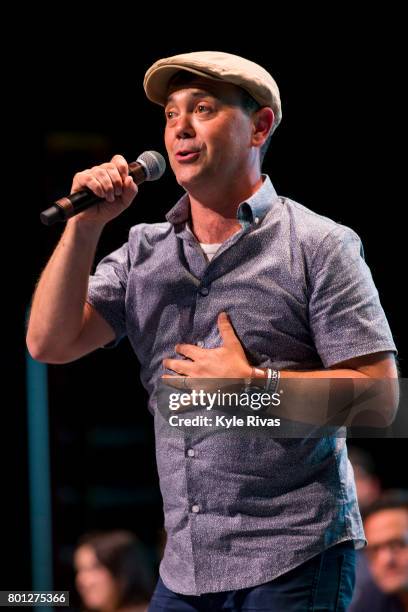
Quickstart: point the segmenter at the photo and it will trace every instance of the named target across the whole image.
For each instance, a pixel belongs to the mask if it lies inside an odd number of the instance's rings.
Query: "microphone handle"
[[[47,209],[40,213],[40,218],[42,223],[49,226],[59,221],[64,221],[82,211],[92,206],[105,200],[95,194],[90,189],[86,188],[55,201],[53,205]],[[129,175],[131,175],[137,186],[146,180],[146,173],[142,165],[136,161],[129,164]]]

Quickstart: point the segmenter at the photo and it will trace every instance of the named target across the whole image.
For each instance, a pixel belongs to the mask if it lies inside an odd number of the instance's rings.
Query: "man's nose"
[[[184,138],[193,137],[195,134],[194,128],[192,124],[190,114],[188,113],[180,113],[180,114],[177,120],[175,135],[179,138]]]
[[[389,548],[384,547],[384,548],[378,551],[378,559],[382,566],[389,566],[389,565],[394,563],[395,559],[395,556]]]

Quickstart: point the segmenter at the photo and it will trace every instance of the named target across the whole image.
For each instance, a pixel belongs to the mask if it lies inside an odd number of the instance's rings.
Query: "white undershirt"
[[[222,243],[213,243],[209,244],[205,243],[199,243],[208,261],[211,261],[215,254],[218,250]],[[187,220],[186,224],[187,230],[194,236],[189,223]]]
[[[210,261],[211,261],[215,254],[218,250],[222,243],[214,243],[208,244],[204,243],[200,243],[200,245],[206,256],[209,262]]]

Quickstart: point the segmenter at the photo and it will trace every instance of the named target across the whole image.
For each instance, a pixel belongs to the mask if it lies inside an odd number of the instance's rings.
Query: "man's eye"
[[[173,117],[173,113],[174,115],[173,111],[168,111],[166,114],[166,118],[168,119],[172,119]]]
[[[201,112],[200,108],[201,109],[205,111],[209,111],[212,109],[206,105],[199,105],[198,104],[197,109]]]

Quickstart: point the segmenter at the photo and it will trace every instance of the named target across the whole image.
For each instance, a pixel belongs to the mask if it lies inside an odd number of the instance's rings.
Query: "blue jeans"
[[[208,593],[197,596],[178,594],[168,589],[159,577],[148,611],[153,612],[165,611],[172,612],[218,612],[224,610],[237,611],[291,612],[342,612],[346,610],[351,600],[355,581],[355,551],[352,541],[346,541],[331,547],[292,570],[269,582],[252,587],[216,593]]]

